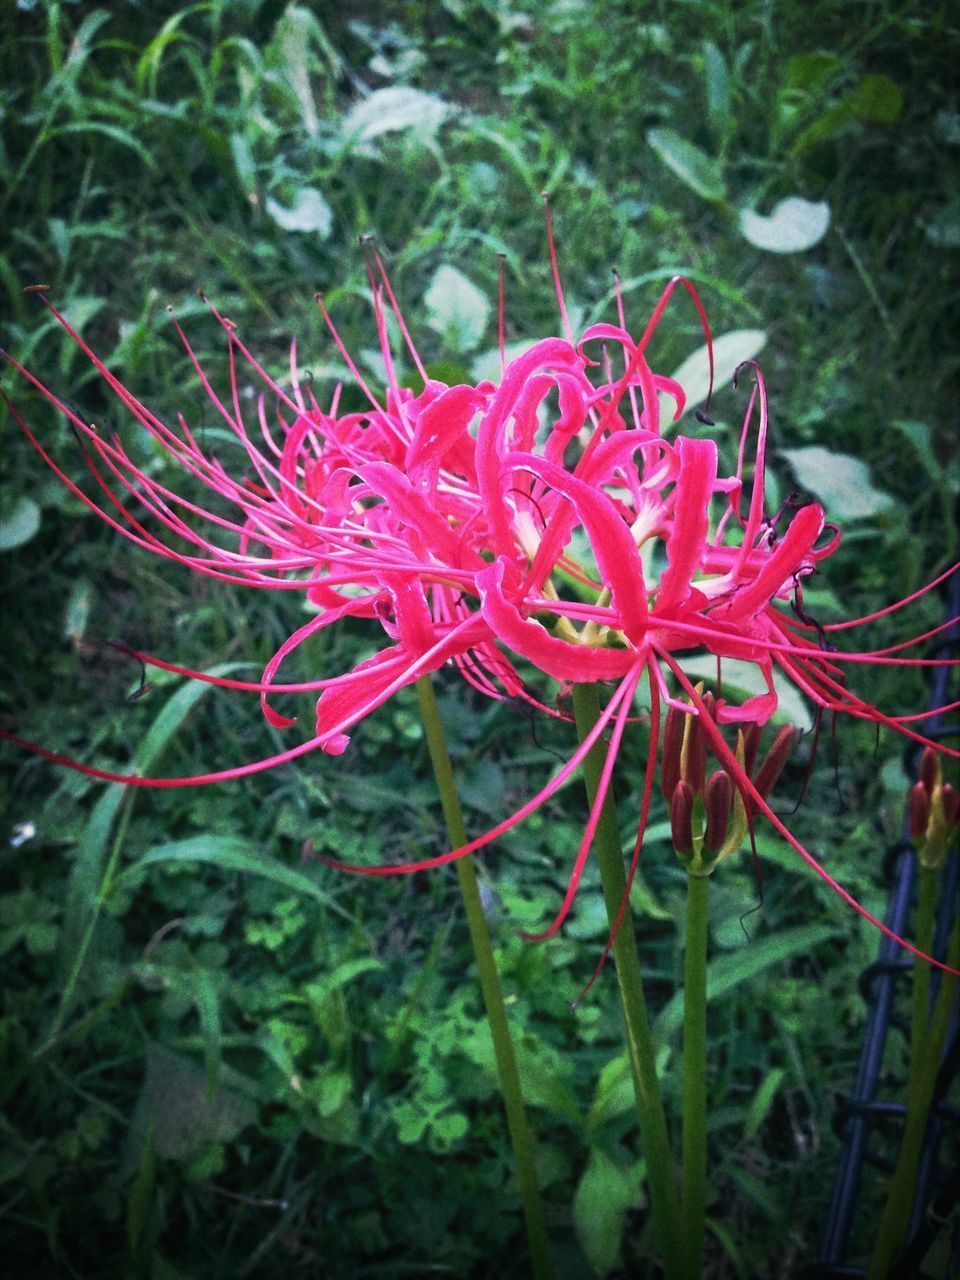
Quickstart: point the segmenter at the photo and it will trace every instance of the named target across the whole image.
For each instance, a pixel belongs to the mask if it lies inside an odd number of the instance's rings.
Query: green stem
[[[925,1057],[924,1053],[930,1015],[931,967],[918,961],[915,965],[913,973],[909,1072],[908,1077],[908,1107],[917,1095],[917,1090],[921,1088]],[[932,955],[936,917],[938,873],[920,864],[919,869],[918,909],[916,932],[916,944],[920,950]]]
[[[491,940],[487,928],[475,869],[471,855],[457,859],[456,867],[493,1044],[499,1079],[516,1166],[520,1197],[524,1213],[535,1280],[550,1280],[553,1274],[548,1240],[535,1165],[534,1141],[524,1106],[519,1070],[512,1042]],[[417,693],[431,760],[452,847],[458,847],[467,843],[465,826],[444,733],[431,681],[428,675],[417,682]]]
[[[701,1277],[705,1221],[707,1162],[706,1094],[707,1090],[707,1041],[706,1020],[707,998],[706,969],[709,878],[704,875],[688,874],[688,885],[685,959],[683,1058],[682,1217],[683,1235],[687,1253],[688,1276],[693,1280]]]
[[[914,1022],[911,1040],[911,1057],[906,1119],[897,1162],[867,1273],[867,1280],[886,1280],[906,1242],[924,1136],[958,987],[958,978],[945,972],[940,979],[940,985],[932,1015],[928,1020],[929,1000],[924,1004],[921,1023]],[[932,945],[934,916],[931,911],[929,926],[925,926],[925,893],[935,893],[938,873],[924,868],[921,872],[919,923],[924,932],[918,931],[917,945],[929,953]],[[918,1014],[917,985],[929,992],[930,979],[929,966],[917,958],[914,973],[914,1017]],[[958,914],[951,935],[947,952],[947,964],[955,969],[960,967],[960,918]],[[929,877],[934,877],[933,891],[926,884]]]
[[[654,1043],[647,1016],[632,915],[625,911],[612,947],[626,1031],[627,1045],[637,1104],[641,1137],[645,1154],[653,1217],[668,1280],[683,1275],[683,1256],[674,1164],[656,1069]],[[608,790],[594,838],[608,918],[612,929],[626,891],[626,880],[616,812],[612,796]],[[581,742],[589,733],[601,713],[596,685],[580,683],[573,686],[573,709]],[[604,745],[599,739],[582,762],[588,799],[593,805],[604,761]]]

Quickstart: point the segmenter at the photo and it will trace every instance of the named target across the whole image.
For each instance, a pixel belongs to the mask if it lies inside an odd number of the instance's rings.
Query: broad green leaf
[[[799,484],[813,494],[823,503],[828,517],[843,520],[866,518],[891,509],[896,505],[894,499],[888,494],[876,489],[871,485],[867,466],[860,459],[818,446],[809,446],[801,448],[781,451],[794,473]]]
[[[841,127],[851,121],[862,121],[888,125],[897,119],[902,108],[902,94],[894,82],[881,75],[865,76],[853,90],[831,106],[815,121],[796,138],[790,149],[790,154],[794,156],[835,134]]]
[[[483,337],[490,312],[490,304],[485,295],[458,269],[443,263],[437,270],[424,297],[428,322],[443,338],[445,345],[454,353],[461,354],[478,346]]]
[[[761,215],[746,207],[740,211],[740,232],[755,247],[776,253],[802,252],[812,247],[822,239],[830,224],[830,207],[824,202],[810,202],[799,197],[791,197],[778,202],[769,215]]]
[[[830,925],[810,925],[783,929],[769,936],[751,940],[738,950],[725,953],[708,963],[707,982],[707,1000],[716,1000],[731,993],[741,985],[774,966],[783,964],[799,955],[808,955],[821,944],[837,934],[839,927]],[[683,1020],[683,991],[677,991],[661,1012],[656,1022],[655,1030],[658,1041],[668,1041],[679,1029]]]
[[[743,698],[767,692],[767,686],[756,664],[741,660],[724,658],[721,663],[722,684],[725,698],[738,701]],[[802,695],[778,670],[772,676],[778,699],[778,706],[774,721],[791,724],[806,733],[813,727],[813,718],[809,707]],[[715,692],[716,686],[717,659],[709,654],[680,659],[680,664],[687,675],[698,680],[704,680]]]
[[[715,391],[730,382],[736,369],[742,362],[755,358],[766,343],[766,331],[761,329],[745,329],[730,331],[714,339]],[[674,372],[672,377],[681,384],[687,396],[684,413],[688,413],[706,400],[709,387],[709,364],[707,348],[705,344],[687,358]],[[665,434],[671,424],[664,421],[663,427]]]
[[[223,1067],[223,1083],[213,1095],[208,1090],[207,1072],[199,1064],[158,1044],[148,1046],[146,1074],[132,1122],[134,1143],[144,1143],[152,1123],[157,1153],[163,1159],[183,1160],[190,1159],[212,1143],[228,1142],[255,1119],[257,1111],[247,1095],[253,1094],[253,1083],[229,1067]]]
[[[821,51],[799,54],[789,58],[786,64],[782,84],[785,89],[811,93],[822,87],[831,76],[843,70],[843,59],[837,55]]]
[[[0,520],[0,552],[13,550],[30,542],[39,530],[41,522],[41,508],[31,497],[20,496],[8,508],[5,503]]]
[[[312,187],[302,187],[295,194],[293,206],[288,208],[269,195],[265,201],[265,208],[270,217],[284,230],[292,232],[314,232],[324,239],[329,236],[333,226],[333,216],[331,208],[320,192]]]
[[[853,113],[859,118],[872,123],[889,124],[897,120],[901,112],[903,103],[903,95],[897,84],[884,75],[872,74],[864,77],[852,92],[849,99]]]
[[[646,137],[648,143],[667,167],[695,193],[710,201],[719,201],[725,198],[725,185],[720,164],[700,149],[670,129],[648,129]]]
[[[412,129],[422,141],[432,140],[452,109],[445,102],[435,95],[411,87],[395,86],[377,90],[349,110],[343,118],[341,127],[344,138],[355,143],[366,143],[388,132]]]
[[[575,1229],[579,1241],[596,1275],[603,1278],[614,1268],[619,1258],[624,1217],[627,1210],[640,1200],[640,1186],[636,1171],[621,1168],[602,1150],[594,1148],[576,1190],[573,1208]]]

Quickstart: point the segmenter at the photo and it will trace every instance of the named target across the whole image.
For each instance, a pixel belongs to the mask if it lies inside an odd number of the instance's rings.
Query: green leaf
[[[225,871],[260,876],[331,907],[347,918],[349,914],[333,903],[328,894],[303,872],[266,855],[256,845],[239,836],[206,834],[152,847],[142,857],[125,869],[116,882],[119,887],[131,881],[138,881],[145,867],[165,863],[182,863],[199,862],[217,867]]]
[[[114,825],[125,801],[128,820],[134,792],[118,782],[106,787],[94,806],[81,837],[76,858],[67,887],[61,965],[68,976],[62,990],[61,1003],[49,1036],[54,1037],[67,1012],[93,936],[93,929],[107,890],[110,871],[109,862],[118,858],[123,836],[123,826],[114,840]],[[147,774],[194,707],[214,686],[206,682],[191,681],[176,691],[165,703],[139,745],[130,769],[132,773]],[[248,664],[237,662],[212,667],[209,674],[226,675]]]
[[[708,965],[707,980],[707,1000],[717,1000],[735,991],[741,984],[754,978],[769,968],[785,963],[798,955],[810,953],[818,946],[837,934],[839,927],[827,925],[810,925],[781,930],[765,938],[754,939],[740,949],[720,955]],[[659,1015],[656,1024],[656,1037],[662,1041],[670,1039],[679,1029],[683,1020],[683,991],[677,991]]]
[[[782,455],[790,465],[800,485],[815,495],[824,505],[829,519],[850,520],[870,517],[893,508],[897,504],[890,495],[876,489],[870,483],[868,467],[859,459],[818,446],[810,446],[791,450],[782,450]]]
[[[269,195],[265,201],[265,208],[270,217],[284,230],[292,232],[314,232],[324,239],[330,235],[333,227],[333,214],[329,205],[319,191],[312,187],[302,187],[296,193],[292,207],[286,207]]]
[[[635,1105],[635,1093],[628,1055],[623,1052],[606,1064],[601,1071],[587,1119],[587,1131],[592,1134],[599,1126],[632,1110]]]
[[[697,147],[670,129],[648,129],[646,137],[648,143],[667,167],[692,190],[703,198],[712,201],[724,200],[725,194],[725,184],[720,164]]]
[[[835,74],[842,71],[844,64],[842,58],[835,54],[819,51],[795,55],[787,60],[782,83],[784,89],[812,93],[820,88]]]
[[[50,131],[46,136],[46,141],[65,134],[81,134],[92,133],[102,135],[134,151],[149,170],[156,170],[156,162],[150,151],[129,131],[118,126],[98,121],[88,120],[64,125]]]
[[[5,508],[0,518],[0,552],[13,550],[30,542],[39,530],[41,522],[41,509],[34,500],[26,496],[19,496],[10,508]]]
[[[712,125],[723,138],[731,130],[732,120],[730,111],[731,103],[729,73],[723,54],[713,41],[707,39],[703,45],[703,54],[706,90],[707,110]]]
[[[864,77],[856,87],[848,100],[854,113],[858,118],[872,123],[889,124],[897,120],[902,111],[903,95],[897,84],[884,75],[872,74]]]
[[[731,380],[736,369],[743,361],[755,358],[766,343],[767,331],[760,329],[744,329],[730,331],[714,339],[715,389],[721,388]],[[704,345],[687,358],[674,372],[672,377],[681,384],[687,396],[684,413],[688,413],[706,400],[709,386],[709,364],[707,347]],[[664,421],[663,428],[665,434],[671,424]]]
[[[628,1208],[640,1201],[640,1187],[636,1172],[621,1168],[602,1150],[593,1148],[586,1168],[578,1184],[573,1205],[575,1231],[579,1241],[596,1275],[603,1278],[616,1266],[619,1256],[624,1217]]]
[[[824,236],[830,224],[830,207],[824,202],[810,202],[799,197],[792,197],[779,201],[768,216],[761,215],[748,208],[741,209],[739,222],[741,234],[755,247],[776,253],[792,253],[805,251],[818,243]]]
[[[311,81],[311,49],[315,40],[325,49],[326,37],[317,19],[305,6],[290,4],[276,24],[269,51],[280,68],[299,104],[304,131],[311,138],[315,137],[319,128],[319,118]]]
[[[932,431],[928,423],[916,420],[893,420],[890,425],[897,429],[911,443],[929,478],[939,486],[945,481],[944,470],[933,450],[931,442]]]
[[[147,1051],[146,1074],[132,1122],[134,1141],[143,1144],[152,1126],[154,1131],[157,1155],[164,1159],[187,1160],[199,1155],[210,1144],[228,1142],[256,1118],[256,1110],[249,1097],[254,1091],[253,1082],[226,1066],[223,1071],[224,1084],[214,1093],[209,1093],[206,1070],[191,1059],[171,1051],[158,1044],[149,1044]]]
[[[222,1033],[219,996],[214,978],[208,971],[200,969],[185,975],[191,995],[198,1012],[203,1040],[206,1071],[207,1091],[211,1098],[216,1094],[219,1087],[222,1062]]]
[[[443,338],[445,344],[453,353],[461,354],[477,347],[483,338],[490,312],[490,304],[484,294],[458,269],[443,263],[437,270],[424,297],[427,313],[427,321]]]
[[[785,1068],[777,1067],[768,1072],[756,1093],[750,1106],[744,1130],[744,1140],[750,1144],[756,1137],[770,1107],[786,1076]]]

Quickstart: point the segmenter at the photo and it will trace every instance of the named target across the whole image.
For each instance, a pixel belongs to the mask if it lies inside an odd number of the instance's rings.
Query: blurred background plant
[[[776,488],[815,494],[847,531],[827,581],[804,592],[807,609],[826,622],[905,596],[955,557],[955,305],[960,227],[960,101],[948,72],[959,43],[945,3],[655,4],[446,0],[440,4],[283,5],[272,0],[96,5],[22,1],[5,7],[0,71],[3,343],[94,422],[122,428],[91,369],[21,288],[40,282],[119,376],[163,417],[181,412],[206,439],[229,448],[163,310],[171,304],[208,368],[225,373],[223,336],[194,294],[202,286],[275,375],[283,373],[292,334],[317,385],[342,369],[311,296],[319,287],[366,373],[380,374],[358,235],[375,234],[427,363],[450,381],[488,372],[496,345],[497,253],[506,253],[508,344],[558,330],[538,197],[550,193],[573,323],[611,317],[615,266],[635,325],[673,272],[686,272],[705,296],[727,369],[759,351],[772,392]],[[375,860],[441,851],[439,815],[412,692],[358,728],[349,755],[204,792],[126,795],[4,749],[0,920],[4,966],[0,1183],[5,1257],[32,1274],[175,1277],[515,1276],[521,1231],[495,1092],[492,1053],[468,965],[452,874],[359,884],[315,863],[314,853]],[[111,638],[185,663],[253,674],[303,616],[124,549],[42,466],[5,416],[0,551],[4,596],[2,721],[31,738],[120,766],[188,773],[279,749],[255,704],[151,672],[149,691]],[[876,939],[773,838],[762,834],[763,909],[747,858],[725,869],[711,900],[711,1275],[795,1274],[813,1258],[834,1156],[833,1106],[853,1078],[862,1013],[855,981]],[[613,980],[568,1012],[606,937],[600,885],[591,870],[564,936],[538,947],[519,942],[511,927],[538,925],[556,901],[584,816],[574,785],[485,857],[485,885],[541,1147],[541,1179],[563,1276],[641,1271],[649,1247]],[[817,771],[795,828],[870,909],[883,909],[883,848],[899,829],[907,785],[896,745],[843,727],[833,769]],[[485,826],[542,778],[573,731],[473,699],[453,677],[439,694],[466,807]],[[678,1091],[677,925],[685,885],[658,812],[635,893],[668,1093]],[[696,316],[678,307],[657,337],[656,367],[698,377]],[[70,432],[9,373],[3,383],[68,472],[84,468]],[[874,702],[922,707],[922,677],[876,671],[859,681]],[[304,655],[310,675],[352,665],[366,643],[361,627]],[[715,400],[716,433],[730,460],[743,403],[728,387]],[[621,813],[643,763],[640,739],[621,754]],[[802,744],[780,789],[799,795],[810,751]],[[913,632],[941,620],[935,596],[918,605]],[[895,617],[876,623],[875,644],[900,636]],[[144,466],[163,464],[129,434]]]

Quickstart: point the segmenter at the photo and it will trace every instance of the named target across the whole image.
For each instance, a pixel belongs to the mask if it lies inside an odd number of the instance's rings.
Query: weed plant
[[[163,308],[172,306],[208,369],[225,374],[223,335],[195,295],[202,287],[278,376],[293,334],[318,385],[342,366],[311,297],[321,287],[351,350],[378,377],[359,235],[375,235],[429,362],[466,381],[496,344],[497,254],[506,253],[508,343],[557,331],[539,197],[550,193],[570,307],[583,319],[611,316],[613,266],[638,316],[677,270],[696,281],[717,332],[763,330],[780,492],[833,484],[848,533],[827,585],[807,592],[807,606],[825,621],[866,612],[915,589],[956,557],[955,352],[960,104],[947,72],[958,46],[946,3],[650,4],[507,0],[292,5],[260,0],[110,5],[23,0],[5,8],[0,74],[3,343],[93,421],[123,430],[90,368],[22,289],[39,282],[124,382],[164,418],[181,411],[210,442],[223,437]],[[412,691],[357,728],[350,753],[206,791],[126,794],[3,749],[0,949],[6,969],[0,1037],[2,1250],[13,1275],[211,1280],[229,1277],[521,1277],[521,1233],[486,1033],[451,873],[361,884],[316,863],[315,853],[378,861],[442,851],[438,810]],[[140,671],[108,641],[253,677],[303,615],[132,551],[84,510],[40,464],[8,416],[3,422],[3,724],[80,757],[186,775],[282,749],[253,701]],[[795,1276],[814,1258],[837,1149],[831,1119],[853,1080],[863,1016],[856,980],[877,939],[771,837],[761,836],[763,903],[748,857],[718,875],[712,905],[710,1275]],[[483,857],[484,880],[541,1152],[550,1227],[563,1276],[643,1274],[649,1246],[613,980],[602,980],[574,1016],[567,1005],[591,972],[607,931],[598,880],[589,871],[571,924],[548,945],[528,946],[512,933],[549,917],[585,817],[574,786]],[[907,782],[895,746],[846,726],[796,816],[797,831],[868,908],[883,913],[885,851],[899,832]],[[516,805],[571,746],[572,728],[478,700],[452,675],[438,686],[467,811],[480,827]],[[668,1100],[676,1102],[678,938],[684,880],[656,811],[636,894]],[[830,206],[828,233],[804,253],[766,253],[741,235],[738,212],[795,196]],[[24,383],[5,373],[4,385],[67,472],[84,470],[75,439]],[[353,664],[366,642],[359,626],[304,652],[301,678]],[[921,708],[923,678],[877,670],[861,685],[875,703]],[[658,367],[675,368],[699,343],[696,316],[677,308],[658,340]],[[727,388],[714,404],[721,447],[732,451],[743,403]],[[643,768],[640,742],[621,754],[621,812]],[[856,1248],[865,1249],[881,1191],[868,1182]],[[783,796],[800,794],[808,746],[787,772]],[[917,631],[942,619],[936,596],[920,604]],[[830,451],[826,475],[813,467],[812,445]]]

